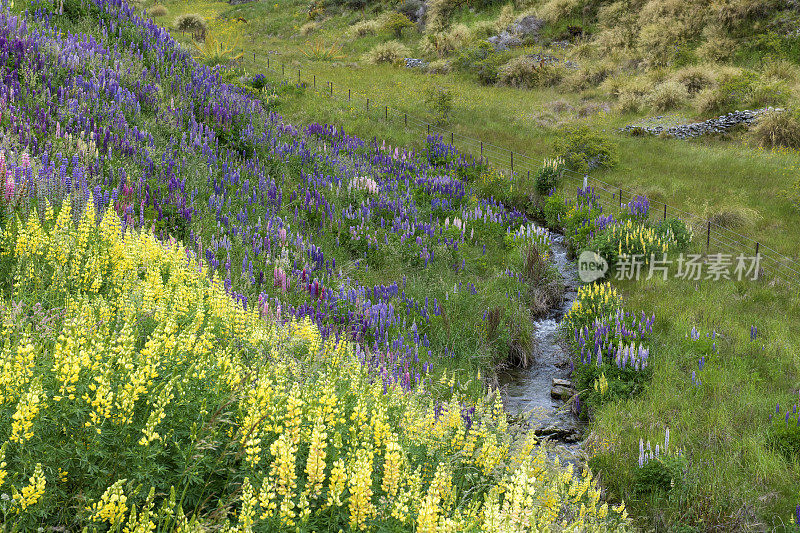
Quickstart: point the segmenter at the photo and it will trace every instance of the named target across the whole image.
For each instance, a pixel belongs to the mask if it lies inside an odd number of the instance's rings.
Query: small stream
[[[498,376],[505,408],[510,415],[531,428],[538,435],[559,442],[559,455],[566,455],[567,460],[578,452],[583,434],[582,425],[561,399],[551,397],[555,380],[568,380],[570,371],[570,355],[559,333],[559,325],[562,318],[571,307],[576,297],[579,284],[576,264],[568,259],[566,246],[563,236],[551,234],[551,247],[552,259],[563,279],[565,290],[561,305],[553,307],[547,316],[535,321],[536,329],[533,362],[529,368],[505,370]]]

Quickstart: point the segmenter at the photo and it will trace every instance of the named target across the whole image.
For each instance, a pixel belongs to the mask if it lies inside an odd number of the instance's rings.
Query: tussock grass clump
[[[603,83],[614,71],[613,65],[608,62],[602,62],[597,64],[593,64],[567,73],[560,86],[572,91],[582,91],[596,87]]]
[[[200,41],[204,40],[208,31],[208,27],[204,18],[198,14],[194,13],[192,14],[184,14],[177,17],[174,24],[176,29],[179,31],[187,31],[192,33],[194,38]]]
[[[676,81],[666,81],[655,86],[651,92],[647,96],[647,102],[655,111],[662,112],[674,109],[683,105],[688,97],[688,93],[684,85]]]
[[[153,18],[161,17],[167,15],[168,11],[166,7],[160,4],[152,7],[149,11],[149,15]]]
[[[698,57],[705,61],[714,62],[724,61],[730,58],[736,50],[736,42],[726,35],[709,31],[705,41],[697,48],[696,52]]]
[[[390,63],[396,63],[404,58],[409,56],[410,52],[407,47],[398,41],[389,41],[377,45],[365,54],[364,59],[371,64]]]
[[[450,61],[446,59],[438,59],[428,64],[426,71],[432,74],[446,74],[452,71],[452,65]]]
[[[799,71],[798,66],[789,60],[781,59],[772,59],[765,62],[763,67],[761,70],[762,76],[768,79],[776,79],[789,82],[796,81],[799,76]]]
[[[790,101],[791,95],[791,91],[788,85],[785,81],[778,79],[759,79],[753,85],[745,105],[750,108],[777,107],[781,107],[785,105]]]
[[[423,52],[430,55],[436,55],[440,57],[444,57],[468,45],[472,40],[472,32],[465,24],[457,24],[448,30],[444,31],[426,33],[421,44]]]
[[[309,21],[301,26],[299,31],[301,35],[305,36],[310,35],[318,31],[322,26],[321,22],[317,21]]]
[[[427,3],[427,9],[425,22],[426,26],[426,30],[433,33],[440,32],[446,29],[449,24],[452,14],[459,5],[463,3],[462,0],[429,0]]]
[[[685,67],[675,73],[673,78],[684,86],[689,95],[694,95],[702,90],[707,88],[713,84],[714,80],[714,75],[710,66],[701,66],[691,66]]]
[[[360,21],[352,25],[348,32],[349,35],[355,38],[359,38],[376,34],[380,28],[380,24],[375,20],[363,20],[365,21]]]
[[[761,116],[751,131],[751,137],[755,144],[765,148],[788,147],[786,148],[800,149],[800,112],[787,110],[785,111],[773,111],[765,113]]]
[[[498,74],[498,84],[522,88],[526,88],[547,87],[555,85],[563,79],[564,72],[562,67],[549,63],[545,63],[528,56],[520,56],[512,59],[500,68]]]
[[[580,8],[585,2],[582,0],[547,0],[541,7],[537,9],[538,16],[550,23],[555,23],[561,20]]]
[[[753,228],[762,218],[761,214],[754,209],[740,205],[726,205],[713,207],[705,206],[706,219],[715,225],[725,228],[733,229],[736,228]]]
[[[545,109],[546,109],[552,113],[557,115],[574,111],[574,107],[567,101],[563,99],[559,99],[544,104]]]

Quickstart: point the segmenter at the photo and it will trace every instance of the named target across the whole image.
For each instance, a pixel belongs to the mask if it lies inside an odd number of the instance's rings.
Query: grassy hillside
[[[732,57],[709,64],[700,59],[654,67],[636,60],[638,48],[617,48],[611,57],[598,49],[602,25],[591,23],[592,32],[572,39],[566,50],[551,44],[560,42],[562,22],[546,20],[538,40],[484,58],[482,39],[491,34],[480,29],[491,21],[491,32],[529,12],[549,18],[547,4],[511,9],[500,3],[485,7],[465,5],[454,10],[449,20],[450,28],[466,26],[466,43],[442,57],[424,47],[430,28],[417,26],[403,30],[401,41],[408,49],[407,57],[422,57],[432,65],[428,71],[398,67],[389,63],[371,64],[365,55],[372,49],[395,38],[378,24],[362,38],[353,32],[359,21],[380,21],[388,11],[386,3],[370,5],[359,11],[328,4],[310,21],[306,2],[283,1],[229,6],[224,3],[165,3],[169,13],[155,20],[169,27],[180,14],[197,12],[205,17],[210,30],[225,42],[247,50],[244,59],[247,69],[256,72],[266,67],[265,55],[272,52],[273,64],[302,67],[304,80],[334,81],[336,91],[357,95],[371,98],[376,108],[380,101],[430,121],[437,120],[436,110],[424,101],[429,88],[443,86],[454,96],[446,127],[464,135],[484,139],[514,151],[540,158],[556,155],[563,127],[585,124],[608,135],[619,147],[619,164],[611,169],[595,169],[592,174],[619,187],[629,188],[687,211],[727,222],[729,229],[752,236],[794,258],[800,252],[790,230],[800,219],[796,170],[799,158],[794,150],[762,148],[745,131],[691,141],[651,139],[618,134],[616,129],[648,116],[668,114],[676,121],[693,121],[733,109],[765,105],[786,105],[796,98],[798,71],[791,54],[760,54],[761,62]],[[473,66],[490,62],[494,72],[507,61],[533,52],[573,60],[580,68],[555,67],[554,82],[517,87],[495,80],[486,85]],[[327,112],[310,99],[300,98],[290,108],[306,121]],[[684,84],[685,95],[658,104],[657,87]],[[675,10],[651,8],[645,11],[631,5],[630,12],[660,16],[659,26],[675,27],[668,18]],[[396,121],[389,130],[380,130],[404,143],[410,140]],[[723,107],[703,109],[701,103],[715,98]],[[758,101],[764,94],[780,97],[781,101]],[[596,19],[596,6],[587,16],[589,21]],[[448,64],[448,68],[436,68],[436,61]],[[251,50],[259,54],[254,63]],[[707,94],[695,86],[702,84]]]

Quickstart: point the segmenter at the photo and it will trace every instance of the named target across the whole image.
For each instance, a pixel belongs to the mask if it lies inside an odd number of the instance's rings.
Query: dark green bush
[[[500,67],[507,63],[513,57],[514,51],[499,51],[495,50],[494,46],[486,41],[483,41],[473,46],[468,47],[463,50],[453,59],[452,64],[453,68],[459,71],[475,76],[479,82],[488,85],[494,85],[498,80]]]
[[[576,364],[575,370],[572,377],[577,390],[583,391],[580,396],[582,405],[579,415],[581,419],[589,420],[597,410],[603,405],[630,398],[641,392],[652,377],[652,368],[646,368],[638,371],[629,366],[621,369],[614,364],[605,362],[599,367],[595,364]],[[595,382],[605,375],[608,387],[604,393],[595,388]]]
[[[591,129],[584,125],[566,127],[557,141],[556,146],[559,153],[563,158],[568,167],[579,172],[585,172],[597,168],[611,168],[617,164],[617,146],[606,136]]]
[[[666,220],[662,221],[657,224],[657,227],[663,235],[670,229],[675,240],[675,245],[678,250],[685,250],[691,242],[693,237],[693,233],[682,220],[674,218],[669,218]]]
[[[640,494],[648,493],[657,491],[668,492],[683,479],[687,466],[687,460],[681,456],[673,455],[662,455],[661,457],[650,460],[642,467],[637,469],[635,474],[636,492]]]
[[[397,12],[393,12],[386,15],[386,16],[382,21],[382,26],[383,30],[390,32],[398,39],[402,38],[402,31],[407,28],[413,27],[414,25],[407,15]]]

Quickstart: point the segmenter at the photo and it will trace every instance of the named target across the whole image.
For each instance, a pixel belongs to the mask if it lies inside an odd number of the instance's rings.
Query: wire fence
[[[268,54],[262,57],[262,64],[258,64],[259,54],[252,53],[253,63],[260,68],[265,62],[267,70],[290,82],[305,86],[322,96],[339,102],[375,121],[403,125],[406,131],[424,136],[439,135],[453,146],[462,154],[471,156],[476,161],[489,164],[498,171],[502,171],[511,179],[524,174],[535,174],[541,167],[543,160],[489,142],[456,132],[430,122],[424,118],[394,107],[331,80],[325,80],[314,73],[304,73],[302,68],[277,61]],[[724,254],[736,257],[756,258],[763,272],[791,286],[800,285],[800,261],[781,253],[753,238],[717,224],[709,217],[688,212],[664,202],[650,199],[650,218],[654,220],[672,218],[680,219],[692,230],[697,240],[704,246],[706,255]],[[597,178],[567,170],[563,176],[578,187],[593,187],[604,210],[621,213],[638,194],[633,191],[613,185]]]

